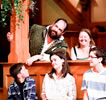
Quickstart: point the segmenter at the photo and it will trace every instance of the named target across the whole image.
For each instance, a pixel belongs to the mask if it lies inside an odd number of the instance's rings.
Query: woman
[[[52,68],[51,72],[46,74],[43,82],[42,91],[41,96],[42,100],[76,100],[76,86],[74,77],[70,74],[70,72],[68,64],[65,55],[64,57],[64,53],[60,51],[57,51],[53,53],[50,55],[51,65],[52,63]]]
[[[90,48],[95,47],[95,43],[92,37],[91,33],[89,29],[82,29],[79,34],[78,41],[79,41],[78,45],[77,45],[73,47],[72,47],[71,51],[70,55],[71,53],[70,58],[73,60],[88,60],[89,58],[89,54]]]

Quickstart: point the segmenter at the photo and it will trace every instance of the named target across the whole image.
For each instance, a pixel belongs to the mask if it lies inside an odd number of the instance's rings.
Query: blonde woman
[[[73,60],[88,60],[89,58],[89,54],[90,48],[95,47],[95,43],[92,37],[91,33],[89,29],[82,29],[79,34],[78,39],[78,43],[79,41],[78,45],[77,45],[73,47],[72,47],[71,51],[70,55],[71,53],[70,58]]]

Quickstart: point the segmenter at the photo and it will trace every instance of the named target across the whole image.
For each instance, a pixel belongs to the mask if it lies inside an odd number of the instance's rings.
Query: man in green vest
[[[29,66],[35,61],[39,61],[37,60],[44,61],[49,61],[49,54],[56,50],[56,49],[61,48],[61,49],[66,55],[66,51],[68,46],[64,39],[63,35],[68,27],[68,24],[66,20],[62,18],[57,19],[52,25],[47,26],[47,27],[35,24],[32,26],[30,31],[29,38],[29,51],[31,56],[28,60],[27,58],[26,64],[28,64]]]

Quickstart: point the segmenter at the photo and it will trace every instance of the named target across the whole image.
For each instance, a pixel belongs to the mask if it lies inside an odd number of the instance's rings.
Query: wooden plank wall
[[[46,73],[50,71],[51,69],[51,63],[49,62],[38,62],[34,63],[32,66],[28,67],[27,65],[27,67],[29,71],[30,77],[33,77],[36,81],[36,88],[39,99],[40,100],[41,100],[40,96],[42,88],[42,85],[43,79]],[[77,61],[68,61],[69,63],[70,69],[75,79],[77,88],[77,100],[82,100],[83,94],[83,92],[81,90],[82,81],[83,73],[89,69],[90,69],[89,64],[89,62],[87,61],[79,61],[75,60]],[[9,71],[9,69],[12,64],[13,63],[5,63],[7,64],[3,64],[3,99],[1,100],[6,100],[7,96],[7,91],[9,90],[7,90],[9,85],[13,80],[14,79],[10,76]],[[106,68],[106,63],[105,66]],[[1,93],[0,95],[2,95]]]

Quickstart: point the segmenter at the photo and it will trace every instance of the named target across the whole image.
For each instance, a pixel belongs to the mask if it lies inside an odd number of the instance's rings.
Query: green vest
[[[31,55],[31,56],[36,55],[41,53],[44,43],[46,34],[47,34],[47,30],[45,26],[41,26],[41,25],[34,24],[31,28],[29,36],[29,51]],[[44,53],[49,54],[51,53],[58,48],[64,48],[62,47],[67,48],[68,47],[67,42],[66,44],[65,40],[61,40],[60,42],[60,40],[56,40],[54,44]],[[64,50],[65,53],[66,51],[66,49],[62,49]]]

